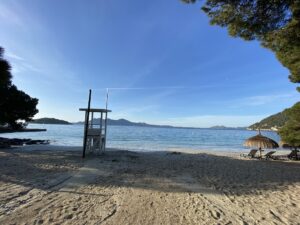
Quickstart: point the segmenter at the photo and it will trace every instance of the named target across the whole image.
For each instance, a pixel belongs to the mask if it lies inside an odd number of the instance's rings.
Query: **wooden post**
[[[92,92],[90,88],[89,92],[88,107],[85,115],[86,115],[85,121],[84,134],[83,150],[82,158],[85,158],[86,145],[87,139],[87,135],[89,124],[89,118],[90,108],[91,96],[91,92]]]
[[[99,146],[101,152],[102,150],[102,126],[103,118],[103,114],[101,111],[100,124],[100,141]]]
[[[89,127],[93,128],[93,124],[94,116],[94,112],[92,112],[91,121],[91,126]]]
[[[260,155],[260,159],[262,159],[262,149],[263,148],[259,147]]]
[[[108,111],[107,113],[108,107],[108,100],[109,94],[109,90],[107,87],[106,101],[106,105],[105,120],[105,126],[104,141],[104,152],[106,149],[106,143],[107,129],[107,117]]]

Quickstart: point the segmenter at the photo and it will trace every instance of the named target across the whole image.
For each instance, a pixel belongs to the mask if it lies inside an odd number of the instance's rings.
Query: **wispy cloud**
[[[245,116],[237,115],[198,115],[200,116],[178,117],[168,118],[164,120],[157,121],[154,123],[158,124],[162,124],[179,126],[200,127],[209,127],[217,125],[222,125],[231,127],[242,126],[248,126],[253,123],[259,121],[263,118],[267,116],[265,115],[243,115]]]
[[[153,115],[158,113],[161,106],[161,100],[175,93],[177,89],[180,89],[180,87],[154,87],[144,88],[141,87],[137,88],[132,88],[110,89],[111,94],[109,98],[110,99],[109,104],[116,109],[119,113],[113,115],[116,119],[118,117],[127,118],[139,118],[144,113],[149,114],[149,113]],[[128,102],[118,102],[118,96],[124,91],[137,91],[142,97],[141,99],[137,99],[134,101],[130,101],[133,99],[128,99]],[[149,90],[151,91],[149,94]],[[114,94],[117,93],[117,95]]]
[[[20,1],[15,1],[11,0],[13,1],[1,1],[0,4],[0,24],[4,24],[8,25],[12,28],[16,28],[16,29],[24,31],[28,33],[34,31],[32,30],[37,30],[41,31],[45,30],[45,27],[40,24],[40,20],[33,15],[28,9],[24,7]]]
[[[131,78],[131,82],[128,85],[128,87],[132,87],[136,86],[137,83],[141,81],[147,77],[151,75],[157,70],[159,69],[159,68],[163,63],[166,57],[167,56],[161,56],[156,59],[149,62],[138,71],[137,72],[130,75],[132,79]]]
[[[120,91],[127,91],[144,90],[157,90],[174,89],[183,89],[186,87],[174,86],[158,86],[156,87],[113,87],[101,88],[103,89],[107,89],[111,91],[117,90]],[[102,90],[100,89],[95,89],[98,90]]]
[[[279,102],[280,101],[284,101],[292,98],[296,98],[296,93],[292,92],[294,93],[287,93],[268,95],[260,95],[252,96],[241,99],[243,103],[242,104],[242,105],[247,106],[259,106],[268,104],[273,103]]]
[[[12,73],[17,81],[22,82],[26,80],[32,82],[30,83],[38,82],[39,84],[44,83],[45,85],[49,85],[58,84],[62,86],[67,89],[71,89],[75,92],[81,92],[85,89],[82,84],[76,73],[70,69],[66,67],[63,55],[60,50],[55,49],[51,49],[54,51],[50,51],[46,59],[43,54],[39,50],[35,50],[35,54],[30,50],[31,46],[23,46],[19,49],[16,45],[12,51],[9,47],[5,52],[5,55],[12,67]],[[18,53],[22,51],[24,55]],[[63,80],[69,82],[60,82]]]
[[[5,53],[5,54],[12,65],[12,73],[14,74],[27,71],[36,72],[42,73],[42,69],[30,62],[31,61],[24,58],[24,57],[14,53],[10,51],[9,51]]]
[[[192,90],[199,90],[203,89],[216,88],[224,86],[225,85],[219,84],[215,84],[201,85],[202,84],[195,86],[156,86],[148,87],[144,86],[136,87],[106,87],[96,88],[93,90],[105,90],[109,89],[111,91],[135,91],[142,90],[140,91],[149,90],[183,90],[187,91]],[[228,85],[229,87],[232,85]]]
[[[5,22],[10,24],[11,25],[15,25],[19,27],[24,27],[25,25],[24,21],[20,16],[20,15],[16,10],[15,8],[13,11],[12,7],[9,7],[2,2],[1,4],[0,2],[0,16],[1,20]]]
[[[124,107],[116,108],[116,112],[113,112],[112,114],[112,118],[118,119],[121,118],[129,119],[137,122],[136,119],[138,114],[153,112],[159,108],[159,105],[146,105],[148,106],[130,107]]]
[[[23,57],[20,56],[15,54],[15,53],[10,52],[6,52],[5,54],[8,58],[21,61],[25,61]]]

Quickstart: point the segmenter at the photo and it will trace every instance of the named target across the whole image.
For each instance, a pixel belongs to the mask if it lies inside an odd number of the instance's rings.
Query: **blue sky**
[[[272,52],[263,48],[256,42],[246,42],[240,39],[230,37],[225,29],[215,26],[210,26],[207,16],[199,10],[200,5],[186,5],[177,0],[161,1],[157,0],[147,1],[130,0],[124,1],[116,1],[92,0],[86,1],[66,0],[62,1],[54,0],[30,0],[24,1],[2,0],[0,4],[0,45],[6,49],[5,56],[13,66],[13,81],[18,87],[34,97],[39,98],[39,113],[36,117],[54,117],[71,121],[83,120],[83,115],[77,108],[86,106],[89,87],[93,90],[93,107],[104,107],[106,88],[110,88],[109,106],[113,111],[110,116],[115,119],[120,118],[157,124],[167,124],[183,126],[208,127],[213,125],[246,126],[263,118],[293,105],[299,97],[294,85],[288,81],[288,71],[280,65]]]

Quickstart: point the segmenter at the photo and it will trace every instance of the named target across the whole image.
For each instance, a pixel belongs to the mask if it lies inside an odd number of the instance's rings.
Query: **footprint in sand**
[[[68,220],[73,218],[73,214],[68,214],[70,215],[66,215],[64,218],[64,219],[68,219]]]
[[[221,213],[217,211],[212,211],[210,210],[209,212],[214,219],[219,220],[221,217]]]

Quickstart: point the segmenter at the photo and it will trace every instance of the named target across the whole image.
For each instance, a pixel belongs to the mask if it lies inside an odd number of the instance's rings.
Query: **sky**
[[[77,109],[87,106],[88,90],[92,89],[92,107],[105,108],[106,89],[109,88],[109,107],[113,112],[108,116],[114,119],[124,118],[132,121],[181,126],[208,127],[216,125],[235,126],[247,126],[293,105],[300,98],[294,86],[288,79],[288,70],[281,65],[271,51],[261,47],[257,41],[248,42],[229,36],[225,28],[210,25],[207,17],[200,9],[200,4],[187,5],[178,0],[157,0],[147,1],[131,0],[123,1],[91,0],[87,1],[71,0],[17,0],[1,0],[0,5],[0,46],[5,47],[5,57],[12,65],[13,82],[18,88],[39,99],[39,112],[34,118],[53,117],[74,122],[83,120],[84,114]]]

